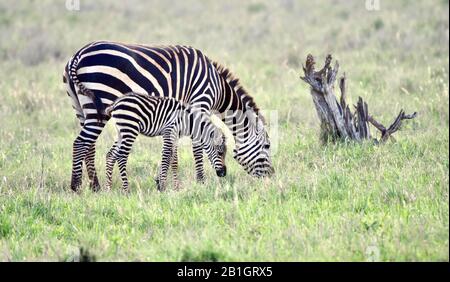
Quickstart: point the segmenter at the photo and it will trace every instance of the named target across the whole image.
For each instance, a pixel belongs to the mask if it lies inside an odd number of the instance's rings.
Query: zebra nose
[[[216,173],[218,177],[225,177],[226,175],[226,167],[224,166],[223,168],[216,170]]]

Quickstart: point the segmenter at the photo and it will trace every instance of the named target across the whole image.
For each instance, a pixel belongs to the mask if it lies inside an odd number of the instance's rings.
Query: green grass
[[[82,0],[80,12],[68,12],[63,5],[48,1],[10,3],[0,0],[0,91],[0,261],[64,260],[223,261],[361,261],[370,260],[393,261],[449,261],[449,116],[448,1],[382,1],[381,11],[365,11],[364,1],[225,1],[183,1],[148,4],[131,1],[125,6],[119,2]],[[113,192],[90,192],[85,178],[81,196],[70,193],[71,145],[78,131],[78,125],[61,80],[64,65],[69,56],[85,43],[97,39],[147,43],[184,43],[203,49],[208,56],[225,64],[234,71],[265,112],[276,110],[278,115],[278,132],[269,131],[276,144],[273,158],[276,174],[270,179],[254,179],[247,175],[231,157],[227,156],[228,174],[225,179],[218,179],[208,164],[207,168],[208,181],[203,185],[195,183],[192,154],[189,144],[180,148],[180,174],[183,190],[157,193],[153,179],[160,159],[161,140],[157,138],[138,138],[129,162],[131,195],[122,195],[116,169]],[[312,52],[320,63],[328,52],[332,52],[349,78],[348,94],[353,102],[361,95],[368,102],[370,111],[385,124],[389,124],[402,107],[406,112],[419,111],[418,119],[405,122],[403,129],[395,134],[396,141],[381,146],[348,143],[322,145],[319,141],[319,125],[307,85],[300,81],[301,62]],[[97,167],[104,184],[105,152],[113,142],[115,131],[110,123],[98,142]],[[380,253],[378,258],[368,254],[373,249]]]

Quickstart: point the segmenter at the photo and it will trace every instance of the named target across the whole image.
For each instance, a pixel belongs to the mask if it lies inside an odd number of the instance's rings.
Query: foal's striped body
[[[193,144],[201,147],[207,154],[219,177],[223,177],[226,173],[226,168],[224,164],[225,152],[225,138],[221,131],[210,122],[209,118],[199,111],[195,110],[172,98],[153,97],[131,93],[116,100],[111,106],[106,109],[106,114],[115,121],[118,133],[118,139],[107,155],[107,190],[111,187],[112,170],[115,162],[118,162],[124,190],[128,192],[128,182],[126,170],[126,164],[132,145],[139,133],[148,136],[163,136],[163,146],[161,167],[157,180],[158,190],[164,190],[168,172],[170,165],[173,171],[175,186],[178,187],[177,168],[177,159],[175,149],[178,138],[182,136],[191,136]]]

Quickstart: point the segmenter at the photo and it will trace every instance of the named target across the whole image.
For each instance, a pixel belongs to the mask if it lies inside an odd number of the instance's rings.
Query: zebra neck
[[[219,92],[217,101],[221,101],[215,106],[222,120],[231,132],[234,138],[236,146],[243,144],[252,133],[251,128],[253,124],[250,118],[258,110],[252,98],[239,84],[236,80],[230,82],[225,78],[221,76],[221,87],[219,87]]]
[[[222,115],[222,121],[227,127],[230,131],[234,139],[236,146],[237,147],[245,143],[252,133],[251,129],[252,123],[248,116],[248,111],[246,112],[239,110],[234,111],[230,110],[223,114]]]

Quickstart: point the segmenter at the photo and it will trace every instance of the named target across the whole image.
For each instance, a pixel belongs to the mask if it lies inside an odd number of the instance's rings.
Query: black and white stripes
[[[240,85],[238,79],[233,76],[229,70],[217,63],[213,62],[200,51],[191,47],[183,46],[150,46],[103,41],[88,44],[76,52],[66,65],[64,76],[67,92],[72,99],[72,104],[80,121],[82,128],[74,143],[74,153],[72,175],[72,189],[77,191],[81,183],[81,173],[82,161],[94,163],[91,155],[95,155],[95,142],[109,118],[104,115],[104,109],[125,93],[134,92],[151,96],[169,97],[187,104],[209,115],[214,114],[218,115],[231,131],[235,140],[234,158],[241,164],[248,173],[254,176],[265,176],[273,173],[270,155],[270,143],[262,117],[253,99]],[[202,149],[194,145],[193,149],[198,181],[202,181],[204,177]],[[90,186],[96,187],[95,167],[88,168],[94,176]]]
[[[114,162],[118,163],[124,190],[128,192],[128,182],[126,168],[129,153],[138,134],[149,136],[163,136],[162,162],[157,179],[157,186],[159,190],[164,190],[168,171],[171,166],[173,173],[175,186],[178,187],[177,168],[176,144],[179,137],[184,136],[190,136],[194,145],[202,148],[208,156],[218,176],[223,177],[226,173],[226,168],[224,163],[225,155],[225,138],[221,131],[213,125],[205,114],[186,105],[172,98],[153,97],[131,93],[116,100],[104,113],[115,121],[118,133],[117,141],[108,153],[106,163],[107,181],[106,188],[110,189]]]

